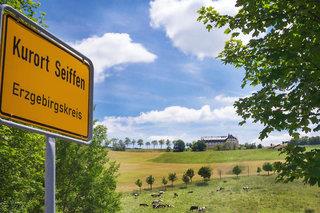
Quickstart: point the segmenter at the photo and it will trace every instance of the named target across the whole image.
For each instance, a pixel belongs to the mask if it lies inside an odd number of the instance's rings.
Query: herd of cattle
[[[155,199],[157,200],[153,200],[151,203],[152,208],[156,209],[161,208],[173,208],[174,206],[170,204],[164,203],[164,201],[160,199]],[[203,212],[206,210],[206,207],[202,207],[194,205],[193,204],[190,208],[190,211],[194,211]],[[152,192],[151,197],[156,198],[160,198],[166,193],[162,190],[157,193],[153,193]],[[149,207],[149,204],[145,203],[140,203],[139,206],[142,207]],[[177,198],[179,196],[178,193],[174,192],[173,197],[173,198]],[[137,198],[139,195],[138,193],[134,193],[133,196]],[[194,192],[192,191],[187,192],[190,194]]]
[[[165,192],[165,191],[160,190],[159,192],[151,194],[151,197],[156,198],[158,199],[156,199],[151,202],[150,206],[155,209],[164,208],[173,208],[174,206],[170,204],[165,203],[161,198],[164,196]],[[206,211],[206,207],[204,206],[200,206],[192,205],[189,210],[192,211],[204,212]],[[142,207],[149,207],[149,204],[145,203],[140,203],[139,206]],[[216,190],[217,192],[225,190],[224,189],[224,188],[219,186]],[[244,186],[243,189],[244,191],[248,191],[251,189],[247,186]],[[174,192],[173,194],[173,198],[177,198],[179,196],[178,193]],[[139,195],[138,193],[133,193],[133,195],[136,199]],[[189,194],[193,193],[193,191],[188,191]]]

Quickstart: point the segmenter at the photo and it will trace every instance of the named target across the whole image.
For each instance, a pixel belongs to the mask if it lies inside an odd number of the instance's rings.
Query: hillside
[[[180,152],[182,153],[174,152],[167,152],[159,155],[149,161],[160,163],[178,163],[191,164],[198,163],[196,164],[203,163],[213,163],[236,162],[249,161],[272,160],[281,160],[285,158],[282,154],[281,156],[279,151],[270,149],[253,149],[249,150],[236,150],[218,151],[210,150],[203,152]]]

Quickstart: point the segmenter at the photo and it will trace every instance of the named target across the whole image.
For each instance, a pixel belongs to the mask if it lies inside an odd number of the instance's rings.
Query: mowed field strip
[[[219,151],[215,151],[211,150],[203,152],[184,152],[180,153],[152,151],[129,151],[121,152],[109,151],[109,157],[119,163],[120,165],[117,190],[123,192],[128,192],[137,189],[137,187],[134,183],[139,177],[143,182],[143,189],[148,187],[145,181],[147,176],[152,175],[155,177],[154,187],[158,187],[161,186],[161,180],[163,176],[167,177],[169,172],[177,172],[178,179],[174,184],[181,184],[182,182],[181,178],[184,172],[189,168],[193,168],[196,174],[200,166],[209,165],[213,170],[213,178],[219,178],[219,170],[222,170],[222,177],[234,176],[231,171],[234,165],[239,165],[242,167],[243,171],[241,175],[256,175],[257,166],[262,166],[264,162],[284,161],[284,156],[279,155],[279,151],[268,149],[257,149],[255,150],[241,150]],[[201,176],[195,175],[194,180],[196,181],[201,179]]]

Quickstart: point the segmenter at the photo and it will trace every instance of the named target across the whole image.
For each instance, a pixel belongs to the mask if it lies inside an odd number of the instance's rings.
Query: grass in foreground
[[[275,176],[251,176],[253,177],[227,178],[221,180],[213,180],[209,182],[207,186],[198,186],[194,184],[182,189],[176,186],[172,191],[171,187],[167,190],[162,198],[163,202],[174,206],[173,208],[159,209],[152,209],[152,205],[150,205],[152,201],[160,198],[152,198],[150,195],[158,190],[152,192],[146,191],[136,198],[129,193],[123,194],[122,201],[122,212],[188,212],[191,205],[201,206],[205,206],[208,212],[277,212],[281,213],[288,212],[303,212],[307,209],[313,209],[317,212],[320,212],[320,188],[315,186],[312,187],[305,185],[299,181],[287,184],[274,182]],[[140,207],[139,203],[147,203],[150,207]],[[215,191],[220,186],[224,188],[222,191]],[[243,190],[244,185],[250,188],[248,191]],[[173,193],[176,192],[179,196],[174,199]],[[187,193],[192,190],[194,193]]]

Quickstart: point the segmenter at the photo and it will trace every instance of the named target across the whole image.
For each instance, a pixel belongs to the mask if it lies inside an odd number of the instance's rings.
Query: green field
[[[154,158],[149,161],[160,163],[176,163],[191,164],[198,163],[196,164],[203,163],[214,163],[233,162],[250,161],[273,160],[277,160],[284,159],[284,155],[279,155],[280,153],[279,151],[271,149],[253,149],[249,150],[237,150],[217,151],[211,150],[204,152],[167,152],[160,155]]]
[[[189,212],[191,205],[206,207],[207,212],[269,212],[277,212],[281,213],[290,212],[303,212],[307,209],[312,209],[316,212],[320,212],[320,188],[316,186],[311,187],[303,184],[299,181],[287,184],[274,182],[275,175],[270,176],[257,176],[234,178],[225,178],[221,180],[216,179],[209,182],[208,186],[197,186],[197,184],[192,184],[185,188],[180,187],[168,188],[164,195],[160,199],[165,203],[173,205],[175,207],[163,209],[152,209],[152,201],[159,198],[152,198],[150,195],[158,190],[151,191],[143,191],[141,195],[136,198],[129,193],[122,194],[122,212]],[[149,207],[140,207],[139,203],[144,203],[149,204]],[[219,185],[225,189],[220,191],[216,191]],[[244,185],[249,187],[248,191],[243,190]],[[174,198],[173,194],[175,191],[179,197]],[[192,190],[194,193],[187,193]]]
[[[155,185],[156,187],[161,185],[161,178],[171,172],[176,172],[178,177],[177,183],[181,183],[181,176],[188,168],[192,168],[197,172],[200,167],[204,165],[210,166],[213,170],[213,176],[217,177],[220,170],[223,177],[228,177],[232,176],[232,168],[236,165],[240,165],[243,169],[243,175],[256,175],[256,170],[258,166],[262,166],[265,161],[272,162],[285,159],[283,156],[279,156],[279,152],[275,150],[266,149],[256,150],[242,150],[220,151],[192,152],[185,152],[181,153],[152,151],[134,152],[127,151],[121,152],[109,151],[109,155],[111,159],[117,161],[120,165],[117,190],[123,192],[127,192],[136,188],[134,182],[139,178],[144,181],[148,175],[152,175],[156,178]],[[196,175],[194,180],[200,180],[200,176]]]

